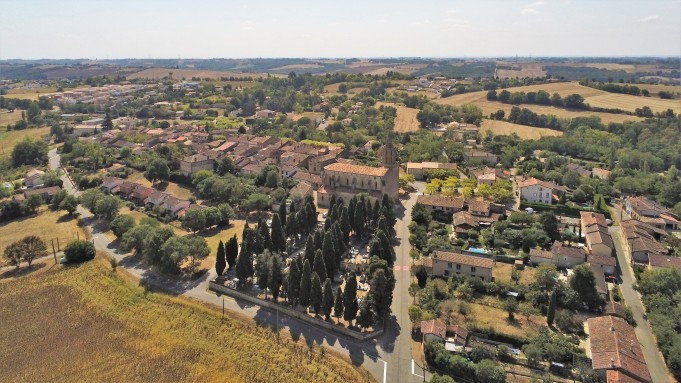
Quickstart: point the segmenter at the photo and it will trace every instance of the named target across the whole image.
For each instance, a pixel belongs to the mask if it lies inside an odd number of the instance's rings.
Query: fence
[[[362,341],[373,339],[383,334],[383,329],[368,333],[361,333],[320,320],[313,318],[306,314],[284,306],[269,301],[263,300],[211,281],[209,284],[209,289],[215,292],[224,294],[236,299],[241,299],[265,308],[272,310],[276,310],[281,313],[308,323],[312,325],[344,335]]]

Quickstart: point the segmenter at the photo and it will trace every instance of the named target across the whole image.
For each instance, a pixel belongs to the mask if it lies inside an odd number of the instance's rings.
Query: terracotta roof
[[[493,268],[494,262],[491,258],[480,257],[444,251],[435,251],[432,256],[433,260],[441,260],[446,262],[450,262],[484,268]]]
[[[579,258],[584,259],[586,254],[584,248],[576,247],[564,246],[562,242],[558,241],[555,241],[551,249],[552,254],[572,258]]]
[[[627,201],[633,209],[638,211],[643,210],[655,210],[659,213],[669,213],[669,210],[662,206],[654,202],[643,196],[636,196],[634,197],[628,197]]]
[[[386,175],[389,169],[385,167],[374,167],[359,165],[339,163],[335,163],[325,166],[323,171],[328,171],[346,173],[353,174],[374,176],[381,177]]]
[[[651,254],[649,257],[649,263],[651,267],[672,268],[677,269],[681,269],[681,257],[657,255]]]
[[[479,220],[475,217],[468,211],[458,211],[453,216],[453,225],[456,227],[461,226],[465,224],[470,226],[475,227],[479,226]]]
[[[606,256],[588,255],[587,260],[588,263],[597,265],[610,266],[616,266],[617,262],[616,258],[611,256]]]
[[[592,357],[592,369],[597,370],[616,370],[649,383],[651,378],[643,356],[642,351],[635,334],[634,328],[623,319],[608,315],[587,319],[590,337],[590,345]]]
[[[523,188],[537,185],[553,190],[564,190],[565,188],[550,182],[543,181],[532,177],[533,178],[522,179],[517,182],[518,190]]]
[[[429,257],[425,257],[423,258],[422,259],[422,265],[427,268],[432,268],[432,259]]]
[[[471,212],[480,212],[484,214],[485,215],[489,215],[490,211],[490,203],[486,201],[472,200],[474,201],[469,201],[469,206],[468,210]]]
[[[582,223],[585,227],[593,225],[597,225],[607,227],[607,222],[604,215],[600,213],[580,211],[580,218]]]
[[[529,253],[530,257],[535,257],[548,259],[552,259],[553,257],[553,253],[549,251],[546,251],[542,249],[538,249],[534,248],[532,250],[531,248]]]
[[[643,381],[627,375],[617,370],[608,370],[606,378],[607,383],[640,383]]]
[[[24,190],[24,197],[28,197],[32,195],[38,195],[47,194],[48,196],[52,196],[57,194],[61,189],[59,186],[51,186],[49,187],[33,189],[28,189]]]
[[[454,341],[464,344],[465,344],[466,341],[468,337],[468,330],[458,325],[449,325],[446,329],[448,335],[451,334],[453,335]]]
[[[437,336],[443,339],[446,337],[446,333],[447,327],[444,322],[438,319],[435,319],[427,321],[421,321],[421,330],[422,334],[432,334]]]
[[[440,169],[455,170],[457,169],[457,165],[453,163],[426,162],[407,162],[407,169]]]
[[[604,309],[604,313],[607,315],[611,315],[619,317],[624,319],[626,315],[626,313],[624,307],[619,303],[612,301],[608,301],[605,306]]]
[[[612,239],[610,235],[605,228],[600,227],[596,230],[587,231],[586,236],[586,242],[591,246],[598,244],[603,244],[612,249],[614,248]]]
[[[424,205],[430,206],[449,207],[457,209],[462,209],[464,204],[464,199],[462,198],[449,197],[440,195],[419,195],[417,198],[417,203],[420,203]]]

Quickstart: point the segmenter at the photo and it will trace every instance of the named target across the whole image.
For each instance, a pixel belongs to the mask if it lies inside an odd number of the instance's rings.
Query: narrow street
[[[416,183],[417,192],[410,194],[396,211],[396,257],[395,268],[396,284],[392,308],[393,313],[386,333],[375,341],[359,342],[321,329],[255,305],[228,297],[219,297],[208,290],[209,281],[217,276],[213,268],[199,279],[188,282],[181,282],[160,276],[141,264],[135,257],[119,252],[104,233],[99,230],[91,213],[79,205],[77,211],[82,221],[86,223],[96,249],[120,261],[120,266],[140,280],[140,284],[156,287],[170,293],[183,296],[220,307],[224,304],[225,310],[253,319],[259,324],[265,324],[289,331],[294,339],[302,337],[309,343],[315,343],[329,348],[350,359],[354,365],[363,366],[379,383],[396,382],[414,383],[423,381],[422,371],[412,375],[411,342],[410,336],[411,328],[407,310],[411,299],[407,291],[410,281],[409,233],[408,226],[417,195],[423,191],[424,187],[423,183]],[[50,168],[57,169],[60,164],[60,155],[53,149],[48,153]],[[73,186],[66,175],[62,175],[64,189],[75,195],[81,194]]]
[[[635,281],[634,273],[630,263],[630,256],[622,235],[621,227],[613,225],[609,227],[609,232],[613,238],[616,251],[618,264],[621,276],[621,283],[620,287],[627,306],[631,308],[636,323],[635,332],[641,346],[645,360],[651,375],[653,382],[673,382],[674,380],[668,370],[662,355],[657,347],[656,340],[649,322],[644,317],[645,309],[642,303],[640,294],[634,289]],[[616,207],[613,212],[619,217],[620,209]]]

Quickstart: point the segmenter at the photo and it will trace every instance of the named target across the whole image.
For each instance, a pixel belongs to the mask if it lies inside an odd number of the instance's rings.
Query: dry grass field
[[[635,86],[641,89],[645,89],[649,91],[651,95],[657,95],[661,91],[666,91],[674,93],[681,93],[681,86],[667,85],[644,84],[635,84]]]
[[[536,334],[541,326],[545,324],[546,318],[539,316],[531,316],[529,321],[522,314],[517,313],[514,320],[507,320],[508,316],[507,312],[500,308],[473,302],[469,304],[470,312],[465,319],[457,310],[453,310],[451,317],[451,323],[467,323],[474,322],[480,326],[494,328],[496,332],[516,336],[523,337]],[[456,302],[453,306],[456,307]]]
[[[13,130],[8,132],[4,128],[0,130],[0,157],[6,157],[10,155],[15,145],[26,137],[38,139],[50,133],[50,127],[43,127],[41,128],[34,128],[22,130]]]
[[[511,278],[512,272],[514,265],[506,263],[500,262],[496,262],[493,269],[493,276],[495,279],[495,281],[500,281],[510,283],[512,282]],[[524,270],[519,270],[520,275],[519,285],[528,285],[534,281],[534,276],[536,272],[536,268],[528,267],[526,266]]]
[[[294,341],[286,332],[281,334],[279,341],[271,329],[259,326],[235,314],[228,314],[223,321],[217,309],[184,299],[147,291],[123,271],[112,272],[106,257],[98,256],[94,261],[69,267],[55,266],[36,274],[17,279],[0,281],[0,381],[13,382],[180,382],[204,382],[208,381],[262,383],[275,382],[365,382],[367,373],[352,366],[350,362],[316,346],[308,347],[303,337]]]
[[[540,63],[523,63],[501,62],[497,62],[497,66],[509,66],[514,69],[497,69],[496,75],[501,79],[510,78],[543,77],[547,74]]]
[[[619,123],[626,121],[641,121],[639,117],[622,114],[617,114],[597,112],[568,110],[551,106],[525,104],[520,106],[529,109],[536,113],[549,115],[550,114],[554,115],[560,118],[570,118],[594,116],[599,116],[604,123],[616,122]],[[504,110],[507,117],[509,114],[513,105],[509,104],[504,104],[497,101],[487,101],[485,91],[462,94],[436,100],[436,102],[447,105],[456,105],[473,104],[478,106],[486,116],[498,110]],[[556,84],[545,84],[544,89],[537,85],[513,88],[509,88],[509,91],[535,91],[539,89],[543,89],[552,94],[556,92]],[[585,92],[595,92],[606,93],[595,89],[579,86]],[[567,95],[577,92],[565,91],[566,89],[575,89],[569,85],[562,91]],[[652,98],[644,98],[648,100]]]
[[[287,70],[306,69],[310,69],[319,68],[323,66],[317,63],[298,63],[300,64],[295,64],[287,65],[271,69],[274,71],[277,70]]]
[[[45,88],[32,89],[28,89],[20,88],[10,89],[4,97],[9,98],[13,98],[34,100],[38,100],[39,97],[43,95],[56,92],[57,88],[55,87],[47,87]]]
[[[395,120],[394,130],[399,133],[410,132],[414,132],[419,130],[420,124],[416,118],[417,113],[418,114],[419,110],[414,108],[409,108],[403,105],[399,105],[394,103],[388,103],[380,102],[376,104],[377,109],[382,105],[389,106],[393,107],[397,109],[397,116]]]
[[[483,119],[480,129],[481,134],[484,136],[486,131],[490,131],[496,135],[510,135],[515,132],[521,139],[528,140],[535,140],[545,136],[561,136],[563,132],[550,129],[532,127],[496,120]]]
[[[189,80],[193,77],[217,79],[221,77],[248,77],[259,78],[268,76],[262,73],[247,73],[243,72],[221,71],[200,70],[190,69],[157,68],[156,68],[150,68],[126,76],[127,79],[147,78],[148,79],[158,79],[167,77],[171,71],[173,79],[184,79]]]
[[[177,197],[185,199],[189,199],[192,195],[192,190],[185,186],[172,182],[159,182],[154,186],[157,190],[164,191]],[[152,186],[151,182],[145,178],[143,172],[135,172],[128,176],[127,180],[131,182],[136,182],[148,187]]]
[[[43,205],[37,215],[0,224],[0,255],[9,244],[26,236],[31,235],[35,235],[41,238],[47,243],[49,251],[52,252],[51,243],[52,239],[57,247],[57,237],[62,249],[68,241],[78,238],[86,238],[86,232],[77,225],[77,219],[70,217],[65,211],[53,212]]]
[[[9,112],[8,110],[1,109],[3,110],[0,110],[0,128],[4,127],[8,124],[13,124],[21,119],[21,110],[14,110],[13,112]]]

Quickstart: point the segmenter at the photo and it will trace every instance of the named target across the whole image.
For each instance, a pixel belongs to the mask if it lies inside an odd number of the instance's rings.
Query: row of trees
[[[542,89],[536,92],[510,92],[507,90],[503,90],[497,94],[497,90],[489,90],[487,94],[487,100],[492,101],[499,101],[503,103],[508,103],[517,105],[524,104],[550,105],[575,109],[589,109],[588,105],[584,103],[584,97],[578,94],[571,94],[563,98],[557,92],[552,95]]]
[[[215,226],[228,226],[231,219],[235,217],[235,214],[231,206],[227,204],[219,204],[221,205],[191,209],[187,210],[181,220],[181,224],[184,229],[191,231],[195,234],[200,231],[211,228]]]
[[[19,268],[21,262],[27,262],[29,269],[34,260],[47,254],[47,248],[45,242],[35,235],[30,235],[9,244],[5,249],[3,254],[6,259],[10,261],[11,264]]]

